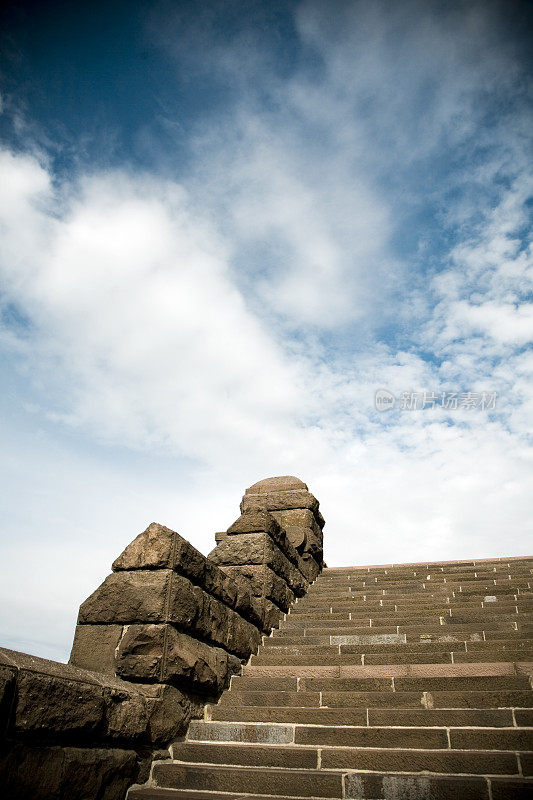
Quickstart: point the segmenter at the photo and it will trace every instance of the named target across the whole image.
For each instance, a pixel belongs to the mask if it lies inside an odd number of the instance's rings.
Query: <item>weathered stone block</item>
[[[243,659],[247,659],[252,653],[256,653],[261,641],[261,633],[255,626],[243,619],[238,614],[232,614],[229,619],[229,623],[225,639],[225,645],[230,652],[235,654]]]
[[[175,553],[173,563],[173,567],[180,573],[188,578],[194,583],[202,585],[204,583],[206,570],[208,567],[207,559],[186,540],[177,534],[175,534]]]
[[[114,562],[113,571],[149,569],[173,569],[196,585],[200,586],[231,607],[235,604],[237,591],[231,581],[203,555],[177,533],[157,523],[153,523],[133,541]]]
[[[156,522],[152,523],[130,543],[112,565],[112,571],[125,570],[168,568],[172,567],[174,531]]]
[[[202,613],[203,597],[204,593],[188,579],[186,577],[173,573],[171,578],[171,582],[168,599],[168,612],[166,616],[166,620],[186,629],[195,627],[196,622]]]
[[[263,629],[267,634],[273,628],[279,627],[279,623],[283,615],[280,609],[273,603],[271,601],[265,600],[263,603]]]
[[[302,508],[279,511],[272,511],[271,513],[285,530],[289,540],[298,551],[301,554],[311,553],[320,565],[323,559],[323,537],[322,530],[319,524],[318,516],[309,509]]]
[[[284,611],[288,611],[290,605],[294,602],[295,596],[284,580],[271,570],[268,566],[260,565],[256,566],[252,565],[244,565],[233,567],[225,567],[229,574],[236,579],[240,577],[245,581],[251,593],[257,597],[266,597],[272,600]]]
[[[265,510],[258,510],[244,513],[228,528],[227,533],[231,535],[242,533],[264,532],[275,536],[279,535],[280,525],[273,515]]]
[[[125,688],[119,688],[112,686],[106,686],[103,691],[105,708],[105,725],[104,734],[106,738],[131,742],[148,739],[148,711],[146,699],[140,691],[129,691]]]
[[[129,750],[93,748],[77,748],[67,747],[62,750],[63,759],[61,779],[61,798],[66,798],[70,800],[90,798],[98,798],[102,800],[119,800],[124,797],[129,786],[136,780],[139,770],[139,766],[136,753]]]
[[[236,535],[219,544],[209,556],[216,564],[232,566],[247,565],[259,565],[264,564],[268,566],[279,576],[283,578],[295,595],[300,596],[306,593],[309,584],[302,574],[286,557],[266,533],[250,533]]]
[[[218,565],[229,565],[233,566],[238,565],[261,564],[265,563],[265,543],[269,539],[268,534],[262,533],[252,533],[233,536],[222,542],[209,554],[209,558]]]
[[[195,630],[201,638],[209,640],[217,644],[224,645],[226,640],[231,617],[236,616],[234,612],[215,598],[197,588],[198,601],[201,609],[195,624]]]
[[[212,694],[218,694],[226,685],[228,678],[228,657],[226,652],[220,648],[210,646],[176,630],[170,627],[167,633],[166,657],[164,661],[163,680],[170,682],[183,682],[203,693]]]
[[[164,621],[166,614],[166,598],[172,571],[165,569],[147,570],[117,572],[108,576],[97,590],[80,606],[79,623],[116,623],[155,622]]]
[[[228,575],[215,565],[206,559],[206,568],[204,578],[203,587],[206,591],[214,596],[228,606],[232,608],[235,606],[238,592],[236,584],[231,579]]]
[[[166,624],[133,624],[128,626],[119,646],[116,657],[116,670],[118,675],[129,680],[148,680],[157,682],[162,680],[162,664],[165,645],[165,636]]]
[[[237,587],[237,594],[235,606],[235,610],[242,616],[253,624],[257,626],[261,627],[262,623],[262,610],[260,602],[250,594],[249,588],[246,580],[240,577],[238,569],[231,575]],[[227,567],[222,567],[225,572]]]
[[[234,536],[238,534],[253,533],[267,533],[270,537],[289,560],[298,567],[299,555],[289,540],[285,531],[279,524],[271,513],[264,511],[250,511],[242,514],[228,530],[228,535]]]
[[[117,657],[117,671],[123,677],[132,680],[155,680],[188,685],[204,693],[214,694],[221,691],[227,680],[228,666],[228,656],[222,649],[208,645],[178,631],[169,624],[162,625],[133,625],[129,627],[121,642]]]
[[[104,714],[104,702],[102,689],[99,685],[87,683],[21,670],[18,675],[17,686],[17,701],[15,713],[15,730],[20,733],[29,734],[55,734],[62,737],[66,732],[80,736],[94,734],[102,725]]]
[[[293,526],[314,529],[320,534],[320,530],[315,515],[309,508],[298,508],[278,511],[274,510],[270,512],[285,530],[289,526]]]
[[[168,684],[155,684],[142,687],[146,695],[149,718],[150,739],[154,743],[165,743],[185,732],[190,719],[194,717],[198,718],[202,716],[203,708],[203,703],[184,692]]]
[[[63,770],[63,748],[57,747],[51,747],[29,746],[25,743],[15,743],[12,748],[0,754],[0,784],[4,796],[8,800],[60,800]],[[72,800],[78,800],[79,796],[74,795]]]
[[[310,554],[304,554],[301,559],[300,566],[301,570],[305,576],[308,582],[311,583],[317,578],[322,568]]]
[[[69,663],[81,668],[111,675],[115,675],[115,651],[122,634],[123,626],[110,624],[106,625],[77,624]]]
[[[308,486],[301,480],[294,476],[278,476],[260,480],[245,490],[245,494],[270,493],[274,491],[308,490]]]
[[[318,501],[312,494],[305,490],[301,489],[286,491],[274,491],[266,493],[245,494],[241,503],[241,512],[260,510],[265,510],[269,511],[276,510],[307,508],[314,512],[318,512]]]
[[[307,528],[295,526],[287,526],[285,529],[287,537],[295,549],[299,550],[300,552],[306,547],[308,532]]]

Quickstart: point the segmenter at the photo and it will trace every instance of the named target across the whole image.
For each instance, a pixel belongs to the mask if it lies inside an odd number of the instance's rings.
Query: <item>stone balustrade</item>
[[[145,780],[151,759],[168,756],[167,743],[184,734],[191,719],[201,716],[205,702],[214,702],[262,641],[298,597],[303,596],[322,568],[322,519],[316,499],[298,478],[282,477],[263,480],[247,489],[241,504],[241,515],[224,533],[216,535],[217,546],[206,558],[176,532],[154,522],[132,541],[112,564],[112,572],[80,607],[69,665],[65,665],[6,650],[0,652],[0,778],[13,800],[52,800],[97,797],[103,800],[122,800],[127,786]]]

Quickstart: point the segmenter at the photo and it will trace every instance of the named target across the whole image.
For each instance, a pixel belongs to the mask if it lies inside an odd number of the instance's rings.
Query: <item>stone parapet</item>
[[[323,566],[322,530],[324,523],[316,498],[309,492],[306,484],[291,475],[262,480],[247,489],[241,503],[241,515],[225,532],[216,534],[217,547],[209,554],[210,560],[220,566],[228,575],[247,586],[251,594],[260,601],[264,616],[263,630],[275,627],[282,614],[287,612],[295,598],[304,596],[311,582],[315,580]]]
[[[323,537],[322,533],[325,522],[319,510],[318,500],[309,492],[306,484],[293,476],[280,477],[265,479],[254,484],[247,489],[241,503],[241,512],[268,511],[277,521],[304,562],[304,573],[309,581],[314,581],[323,567]]]
[[[146,780],[155,749],[184,732],[191,718],[200,715],[202,707],[174,687],[166,687],[166,692],[145,692],[143,687],[117,678],[5,649],[0,649],[0,781],[2,796],[10,800],[48,800],[65,797],[74,798],[103,797],[119,800],[133,782]]]
[[[157,750],[185,732],[191,719],[201,716],[205,702],[214,702],[261,643],[262,635],[271,631],[296,599],[304,595],[322,567],[322,524],[317,501],[297,478],[274,478],[254,484],[243,497],[243,513],[224,534],[216,534],[217,548],[206,558],[176,532],[156,522],[147,526],[114,561],[111,575],[81,604],[69,664],[59,664],[12,651],[0,650],[0,775],[8,789],[8,800],[47,800],[100,798],[107,800],[122,800],[129,784],[146,781],[149,763],[159,756]]]

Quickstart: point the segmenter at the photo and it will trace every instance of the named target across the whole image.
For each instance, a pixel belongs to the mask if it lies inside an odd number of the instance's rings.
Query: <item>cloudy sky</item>
[[[205,554],[214,546],[214,534],[235,520],[244,487],[268,475],[294,474],[308,482],[324,512],[326,558],[329,566],[526,554],[531,551],[533,397],[531,199],[531,7],[526,2],[436,2],[420,1],[150,2],[144,0],[7,2],[0,21],[0,279],[2,556],[0,582],[0,635],[3,645],[53,658],[67,658],[78,605],[108,573],[112,559],[153,519],[176,529]],[[376,390],[392,392],[395,407],[382,412],[374,406]]]

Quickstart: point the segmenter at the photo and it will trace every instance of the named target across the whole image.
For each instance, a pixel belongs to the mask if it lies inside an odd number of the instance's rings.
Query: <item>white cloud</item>
[[[326,557],[331,565],[523,554],[531,540],[531,453],[526,436],[533,413],[530,307],[526,304],[533,269],[526,238],[528,184],[523,176],[523,113],[510,114],[490,131],[483,123],[483,97],[508,90],[511,107],[517,65],[506,45],[499,46],[493,17],[476,4],[438,17],[418,5],[303,3],[296,17],[299,35],[318,61],[302,62],[288,79],[273,75],[259,86],[265,60],[260,52],[246,62],[240,55],[251,43],[244,35],[222,59],[226,76],[238,78],[239,98],[230,112],[196,131],[189,172],[179,182],[124,168],[85,171],[60,183],[47,163],[28,155],[0,151],[0,271],[4,282],[2,343],[18,385],[3,396],[7,409],[16,409],[19,428],[4,448],[4,481],[8,489],[6,597],[17,603],[22,638],[67,649],[66,632],[78,604],[103,576],[115,554],[152,518],[173,526],[206,553],[213,544],[213,533],[232,522],[244,487],[266,475],[292,473],[304,478],[321,501],[326,520]],[[498,391],[496,412],[393,411],[381,415],[373,409],[374,391],[381,386],[394,391]],[[18,574],[36,571],[40,562],[48,568],[26,597]],[[415,218],[420,227],[407,259],[400,243]],[[36,617],[50,586],[60,587],[44,601],[47,633],[36,631]],[[85,564],[83,580],[63,579],[71,562]],[[439,224],[439,247],[431,250],[431,232]],[[58,628],[49,620],[68,607]]]

